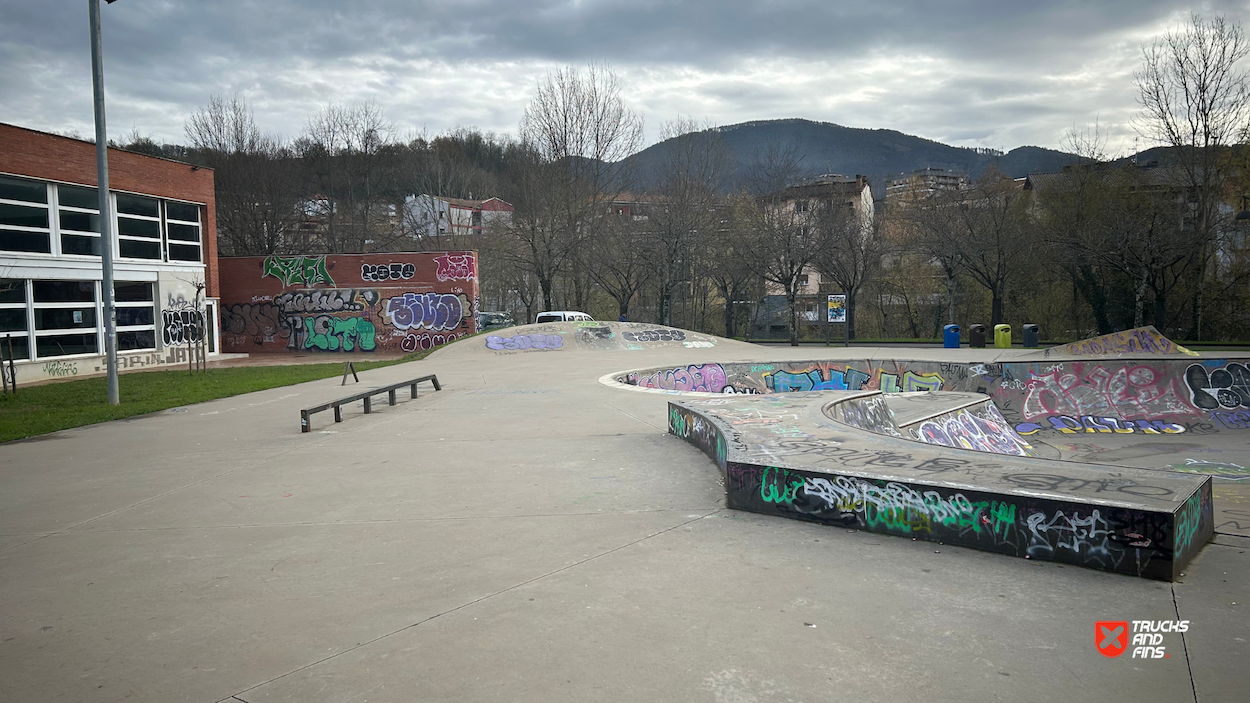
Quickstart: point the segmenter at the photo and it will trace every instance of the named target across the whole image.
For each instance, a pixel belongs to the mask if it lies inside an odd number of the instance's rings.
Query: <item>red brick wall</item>
[[[223,352],[274,352],[297,351],[358,352],[384,351],[408,352],[431,348],[476,332],[476,314],[479,306],[476,251],[452,251],[257,257],[227,257],[220,259],[222,288],[221,333]]]
[[[202,168],[194,170],[191,165],[110,148],[108,158],[110,189],[205,203],[202,234],[208,296],[220,296],[215,214],[214,175],[211,169]],[[93,186],[97,185],[96,151],[95,144],[0,123],[0,172],[37,178]]]

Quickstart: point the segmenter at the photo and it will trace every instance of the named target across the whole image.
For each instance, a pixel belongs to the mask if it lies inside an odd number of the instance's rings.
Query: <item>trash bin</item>
[[[1023,346],[1026,348],[1038,348],[1039,344],[1039,326],[1035,324],[1025,324],[1022,328]]]
[[[960,326],[953,324],[949,324],[944,327],[944,348],[960,348]]]
[[[1011,348],[1011,326],[1008,324],[999,324],[994,326],[994,344],[995,348],[1000,348],[1007,349]]]
[[[969,346],[975,348],[986,348],[986,326],[979,324],[974,324],[969,327]]]

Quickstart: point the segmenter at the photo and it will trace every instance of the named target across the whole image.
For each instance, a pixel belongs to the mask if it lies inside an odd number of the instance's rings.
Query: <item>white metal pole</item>
[[[101,243],[103,310],[104,314],[108,401],[110,405],[120,405],[116,346],[116,315],[113,276],[113,250],[112,221],[107,162],[107,135],[105,115],[99,0],[88,0],[90,20],[95,126],[98,178],[99,212]]]

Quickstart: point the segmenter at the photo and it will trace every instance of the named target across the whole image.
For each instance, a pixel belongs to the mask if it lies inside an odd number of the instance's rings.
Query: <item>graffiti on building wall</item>
[[[449,254],[433,258],[437,265],[436,275],[439,282],[454,280],[463,280],[468,281],[477,279],[476,264],[475,257],[467,254],[461,255],[453,255]]]
[[[451,330],[459,327],[463,318],[464,300],[459,296],[451,294],[425,293],[426,294],[405,293],[402,295],[393,297],[388,300],[384,311],[394,328],[401,330],[416,329],[439,330]]]
[[[63,377],[73,375],[77,375],[79,372],[77,362],[67,361],[51,361],[44,364],[43,374],[54,377]]]
[[[1194,406],[1206,410],[1250,408],[1250,369],[1239,363],[1229,363],[1223,367],[1209,371],[1200,364],[1190,365],[1184,374]]]
[[[205,319],[202,312],[190,308],[179,310],[162,310],[162,340],[164,346],[181,346],[200,342],[205,325]]]
[[[297,283],[305,285],[327,284],[333,287],[334,283],[327,268],[326,256],[294,256],[290,257],[270,256],[265,258],[262,268],[262,277],[272,276],[282,281],[284,286],[291,286]]]
[[[285,292],[274,297],[273,302],[282,314],[317,313],[333,313],[345,311],[358,311],[376,306],[379,300],[379,292],[373,289],[352,289],[316,289]]]
[[[407,353],[428,350],[450,343],[466,335],[462,333],[433,334],[429,333],[410,333],[402,337],[400,344],[401,350]]]
[[[416,274],[416,266],[411,263],[392,263],[388,264],[361,264],[361,277],[362,281],[382,282],[390,280],[409,280]]]
[[[374,351],[376,347],[376,329],[374,324],[366,318],[361,317],[339,318],[328,315],[318,315],[304,318],[305,331],[303,337],[303,348],[311,350],[351,352],[358,348],[362,351]]]

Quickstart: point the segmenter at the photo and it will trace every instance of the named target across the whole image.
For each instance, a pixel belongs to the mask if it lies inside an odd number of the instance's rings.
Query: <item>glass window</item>
[[[156,241],[140,241],[136,240],[122,239],[119,242],[120,256],[130,258],[161,259],[161,251],[160,242]]]
[[[29,348],[28,339],[25,335],[21,337],[7,337],[0,340],[0,355],[4,359],[25,360],[29,359]],[[12,350],[12,356],[10,356],[10,342]]]
[[[197,226],[172,223],[167,223],[167,232],[170,239],[184,241],[195,242],[199,242],[200,234],[200,228]]]
[[[125,326],[154,325],[154,312],[152,307],[120,307],[116,307],[117,323],[119,327]]]
[[[169,243],[169,260],[198,262],[201,260],[200,255],[200,247],[196,246]]]
[[[98,194],[98,189],[62,185],[58,187],[58,198],[60,206],[79,208],[97,211],[99,207]]]
[[[167,201],[167,218],[171,220],[199,223],[199,207],[196,205]]]
[[[101,238],[97,236],[81,236],[77,235],[63,234],[61,237],[62,249],[62,253],[68,254],[92,256],[101,256]]]
[[[116,197],[116,206],[119,214],[130,214],[156,218],[160,217],[158,201],[155,199],[119,193]]]
[[[25,281],[21,279],[0,279],[0,303],[25,303],[26,299],[25,290]]]
[[[117,331],[117,346],[119,351],[129,351],[136,350],[155,349],[155,334],[154,330],[135,330],[131,331]]]
[[[131,236],[160,239],[160,223],[156,220],[148,220],[136,219],[125,217],[118,217],[118,234],[124,236]]]
[[[90,281],[61,281],[37,280],[33,282],[34,294],[34,302],[39,303],[76,302],[94,302],[95,298],[94,294],[95,288],[94,283]]]
[[[15,230],[0,228],[0,250],[46,253],[51,253],[50,240],[49,232],[38,232]]]
[[[0,225],[6,225],[22,227],[43,228],[48,228],[48,209],[44,207],[31,207],[19,205],[0,203]]]
[[[47,189],[45,183],[36,181],[6,177],[0,177],[0,199],[5,199],[38,203],[47,203]]]
[[[70,230],[82,232],[91,232],[100,233],[100,228],[99,215],[95,212],[88,213],[61,209],[59,213],[60,228],[63,230]]]
[[[85,307],[83,308],[38,308],[34,309],[35,319],[36,330],[85,329],[95,327],[95,307]]]
[[[88,334],[80,334],[41,336],[36,338],[36,350],[40,358],[76,354],[97,353],[98,347],[95,332]]]
[[[0,309],[0,332],[12,332],[16,331],[27,332],[27,324],[26,311],[23,306],[22,308],[16,308]]]
[[[116,302],[130,302],[153,301],[153,284],[149,282],[136,282],[116,281],[114,284]]]

